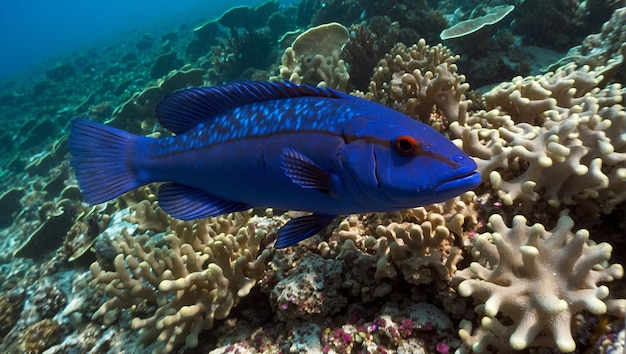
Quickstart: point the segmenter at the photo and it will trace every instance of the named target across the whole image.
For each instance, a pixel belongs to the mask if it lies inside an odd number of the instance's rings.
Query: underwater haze
[[[624,353],[626,333],[626,218],[626,0],[0,0],[0,353],[131,353],[135,354],[342,353]]]
[[[161,0],[127,1],[123,0],[97,1],[64,0],[60,1],[29,0],[25,1],[0,1],[0,43],[3,48],[0,60],[0,79],[12,76],[31,66],[48,61],[59,55],[84,46],[97,45],[99,41],[135,30],[148,31],[163,28],[171,28],[173,24],[189,22],[202,19],[207,20],[217,16],[227,9],[234,6],[255,4],[259,1],[245,0],[222,1],[190,0],[177,1]]]

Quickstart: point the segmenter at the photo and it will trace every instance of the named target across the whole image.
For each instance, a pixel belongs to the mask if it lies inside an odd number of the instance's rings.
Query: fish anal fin
[[[304,216],[293,219],[287,222],[282,228],[278,230],[277,240],[275,244],[275,248],[283,248],[288,247],[317,234],[330,224],[336,216],[334,215],[318,214],[313,214]]]
[[[248,204],[229,200],[225,200],[198,189],[191,187],[175,183],[167,183],[160,186],[158,198],[159,204],[163,210],[175,218],[183,220],[190,220],[221,215],[234,212],[246,210],[252,208]]]

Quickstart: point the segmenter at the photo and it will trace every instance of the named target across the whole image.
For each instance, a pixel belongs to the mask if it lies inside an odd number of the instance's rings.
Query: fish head
[[[475,161],[447,138],[432,128],[402,115],[407,119],[380,120],[366,121],[367,128],[360,127],[360,138],[346,143],[340,154],[348,173],[346,178],[351,178],[359,193],[365,194],[369,202],[378,204],[381,211],[398,210],[445,201],[461,194],[477,186],[481,180]]]

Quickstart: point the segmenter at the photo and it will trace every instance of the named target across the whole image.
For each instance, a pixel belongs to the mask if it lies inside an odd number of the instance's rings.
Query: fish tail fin
[[[83,118],[78,118],[71,121],[68,144],[71,155],[70,162],[74,168],[79,185],[86,201],[91,204],[100,204],[146,183],[138,180],[132,164],[132,157],[128,153],[133,151],[137,141],[142,138],[125,131],[108,126]]]

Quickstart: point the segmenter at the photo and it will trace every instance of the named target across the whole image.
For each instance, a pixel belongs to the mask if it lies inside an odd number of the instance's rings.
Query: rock
[[[19,210],[22,206],[20,200],[25,194],[24,189],[22,188],[14,188],[9,190],[0,196],[0,210],[2,210],[2,213],[0,213],[0,228],[4,228],[10,226],[13,221],[13,214]]]
[[[212,20],[205,23],[204,24],[193,29],[193,32],[198,38],[204,42],[217,42],[217,38],[221,32],[217,20]]]
[[[167,74],[171,71],[179,67],[183,64],[183,61],[177,58],[177,54],[174,52],[171,52],[160,55],[155,61],[151,69],[151,77],[156,79],[161,77]]]
[[[29,175],[46,175],[49,173],[50,169],[57,165],[60,162],[56,156],[52,152],[48,152],[41,156],[40,156],[27,165],[25,169]]]
[[[46,77],[51,80],[58,82],[62,81],[72,76],[75,72],[74,67],[71,63],[67,62],[67,63],[62,64],[55,67],[46,71]]]
[[[50,215],[29,237],[27,241],[20,246],[15,252],[13,256],[16,257],[38,259],[61,246],[66,235],[73,223],[70,215],[62,210],[58,210],[55,214]]]

